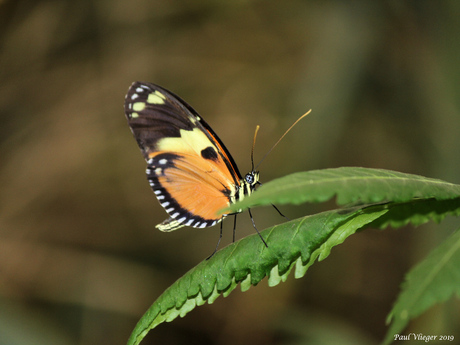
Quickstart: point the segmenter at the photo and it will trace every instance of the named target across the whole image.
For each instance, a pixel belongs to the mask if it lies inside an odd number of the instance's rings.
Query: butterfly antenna
[[[311,113],[311,109],[297,119],[286,131],[280,138],[271,148],[263,157],[259,163],[256,167],[256,169],[259,167],[262,162],[269,154],[278,144],[284,137],[298,122],[309,114]],[[256,134],[258,129],[259,128],[256,128]],[[255,142],[255,137],[254,139],[254,144]]]
[[[260,127],[261,126],[257,125],[255,131],[253,142],[252,150],[251,151],[251,156],[252,170],[250,171],[254,171],[254,162],[253,158],[254,154],[254,149],[256,141],[257,134]]]

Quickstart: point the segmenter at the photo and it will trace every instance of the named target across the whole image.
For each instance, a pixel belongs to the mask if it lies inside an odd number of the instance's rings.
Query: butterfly
[[[187,226],[202,228],[214,226],[230,214],[220,214],[222,209],[253,193],[257,185],[261,184],[259,180],[259,173],[253,166],[251,171],[242,177],[234,160],[224,144],[202,117],[188,104],[177,95],[155,84],[143,82],[134,82],[129,89],[125,98],[125,112],[129,126],[147,163],[146,173],[148,181],[159,202],[170,217],[156,226],[160,231],[168,232]],[[268,247],[256,227],[249,208],[249,213],[254,227],[265,245]],[[222,237],[222,224],[221,222],[220,236],[216,248],[215,253]],[[233,240],[235,239],[236,217],[235,218]]]
[[[170,217],[156,226],[159,230],[167,232],[186,226],[198,228],[211,227],[222,221],[227,215],[218,213],[222,209],[252,193],[259,182],[259,172],[253,170],[242,177],[234,160],[223,143],[212,129],[194,109],[178,96],[160,86],[150,83],[134,82],[129,89],[125,101],[125,113],[132,132],[148,164],[146,171],[148,180],[158,200]]]

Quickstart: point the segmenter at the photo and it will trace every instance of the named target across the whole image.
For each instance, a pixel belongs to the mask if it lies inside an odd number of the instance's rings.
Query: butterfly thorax
[[[242,200],[247,196],[251,195],[254,190],[256,185],[259,184],[259,171],[252,171],[247,173],[244,178],[239,181],[239,184],[236,189],[234,195],[230,195],[230,203],[232,204],[238,201]],[[237,211],[241,213],[241,210]]]

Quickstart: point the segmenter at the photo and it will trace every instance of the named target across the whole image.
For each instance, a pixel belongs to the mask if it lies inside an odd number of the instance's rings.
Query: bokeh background
[[[125,344],[138,319],[165,288],[212,252],[218,237],[218,228],[186,229],[165,235],[153,227],[167,217],[149,187],[144,174],[145,164],[127,125],[123,111],[124,96],[130,84],[136,80],[156,82],[183,97],[207,120],[231,151],[243,174],[250,169],[250,152],[255,125],[261,125],[255,152],[256,163],[299,115],[312,108],[313,113],[299,123],[261,165],[261,180],[268,181],[293,172],[342,166],[384,168],[460,182],[460,96],[460,3],[456,1],[242,1],[52,0],[46,1],[2,0],[0,10],[0,345],[60,345]],[[142,344],[377,344],[386,332],[385,320],[407,271],[459,225],[454,218],[440,224],[381,231],[367,229],[333,250],[328,259],[311,267],[306,276],[269,289],[265,280],[245,293],[235,290],[230,296],[194,310],[184,318],[157,327]],[[460,340],[459,302],[454,300],[434,308],[410,324],[408,332],[453,335]],[[285,206],[280,209],[292,218],[336,207],[332,202],[322,205]],[[260,229],[283,221],[272,208],[254,210],[254,217]],[[246,213],[238,217],[238,238],[254,233]],[[224,245],[231,243],[231,220],[225,227]]]

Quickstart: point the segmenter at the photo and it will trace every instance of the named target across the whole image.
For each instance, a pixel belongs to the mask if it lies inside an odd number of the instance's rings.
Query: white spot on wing
[[[164,158],[159,160],[159,164],[164,165],[167,163],[167,159]]]

